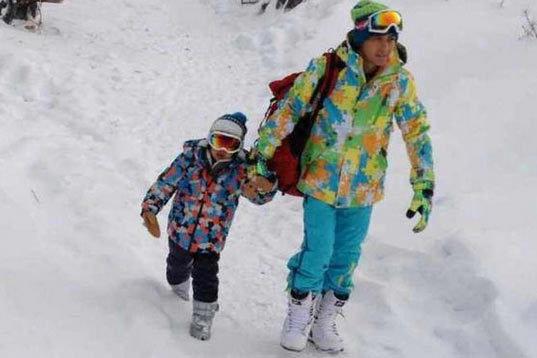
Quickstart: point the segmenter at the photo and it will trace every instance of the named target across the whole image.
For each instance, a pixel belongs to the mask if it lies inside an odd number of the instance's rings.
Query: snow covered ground
[[[251,118],[248,142],[253,141],[269,97],[266,82],[304,68],[310,58],[339,43],[350,26],[349,12],[354,0],[313,0],[285,15],[272,12],[256,17],[256,8],[239,6],[240,1],[202,0],[92,0],[71,0],[62,5],[44,5],[45,25],[40,33],[31,33],[0,23],[0,357],[299,357],[280,348],[278,342],[286,305],[284,289],[286,259],[299,247],[302,229],[300,201],[285,196],[261,208],[242,202],[221,261],[221,311],[216,318],[213,340],[199,343],[188,336],[190,304],[177,301],[164,280],[165,240],[152,240],[139,222],[139,203],[150,183],[177,154],[183,140],[204,136],[212,120],[223,113],[243,109]],[[339,324],[348,345],[341,357],[537,358],[537,219],[537,141],[533,140],[537,126],[537,41],[519,40],[524,7],[537,17],[537,5],[525,0],[507,0],[502,8],[497,0],[394,0],[389,3],[403,12],[406,27],[401,39],[410,49],[409,65],[431,117],[438,181],[432,222],[424,234],[414,235],[404,214],[411,196],[406,155],[397,130],[392,138],[386,200],[377,206],[356,281],[356,289]],[[300,356],[323,356],[310,347]],[[161,227],[167,215],[160,215]]]

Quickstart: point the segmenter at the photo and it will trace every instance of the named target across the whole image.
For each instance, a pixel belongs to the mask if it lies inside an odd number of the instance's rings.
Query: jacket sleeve
[[[172,164],[159,175],[155,183],[151,186],[142,202],[142,213],[148,211],[156,215],[170,199],[177,189],[178,184],[186,169],[187,161],[187,157],[185,153],[181,153],[172,163]]]
[[[431,140],[428,134],[430,127],[424,105],[420,102],[417,96],[415,82],[412,76],[409,72],[405,71],[399,80],[401,94],[395,109],[395,119],[401,131],[407,150],[411,166],[410,181],[414,190],[427,189],[433,189],[435,178],[433,164],[433,157]]]
[[[310,110],[310,102],[316,87],[325,70],[326,62],[325,55],[311,61],[307,69],[296,78],[293,85],[278,108],[266,121],[264,125],[259,131],[259,138],[257,142],[256,148],[263,158],[268,159],[272,158],[276,149],[287,135],[291,133],[294,127],[301,117]]]

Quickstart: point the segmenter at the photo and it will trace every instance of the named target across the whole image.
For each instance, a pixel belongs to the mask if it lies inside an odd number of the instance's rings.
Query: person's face
[[[229,153],[224,150],[217,150],[213,148],[210,148],[210,152],[212,157],[215,161],[229,160],[233,157],[234,153]]]
[[[394,36],[390,34],[385,34],[387,35],[371,36],[362,44],[360,49],[360,53],[364,60],[370,64],[381,67],[387,66],[389,62],[391,54],[396,45],[396,40]]]

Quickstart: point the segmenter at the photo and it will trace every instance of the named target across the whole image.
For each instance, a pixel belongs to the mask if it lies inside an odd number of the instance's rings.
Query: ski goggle
[[[242,139],[230,135],[226,133],[218,132],[212,132],[209,137],[209,143],[211,147],[217,150],[221,150],[225,151],[230,154],[238,152],[242,146]]]
[[[356,28],[359,30],[363,30],[367,26],[368,31],[372,33],[382,34],[386,34],[393,27],[397,33],[401,32],[403,29],[403,21],[400,13],[394,10],[382,10],[369,16],[367,20],[360,21],[356,23]]]

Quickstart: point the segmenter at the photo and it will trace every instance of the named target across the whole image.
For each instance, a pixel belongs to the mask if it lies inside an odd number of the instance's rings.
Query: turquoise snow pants
[[[304,216],[304,239],[300,252],[291,257],[288,263],[289,272],[288,279],[288,288],[303,292],[312,292],[317,293],[332,290],[336,293],[343,294],[350,294],[353,286],[352,277],[361,253],[361,245],[367,234],[372,210],[372,206],[350,208],[336,208],[307,195],[303,200]]]

